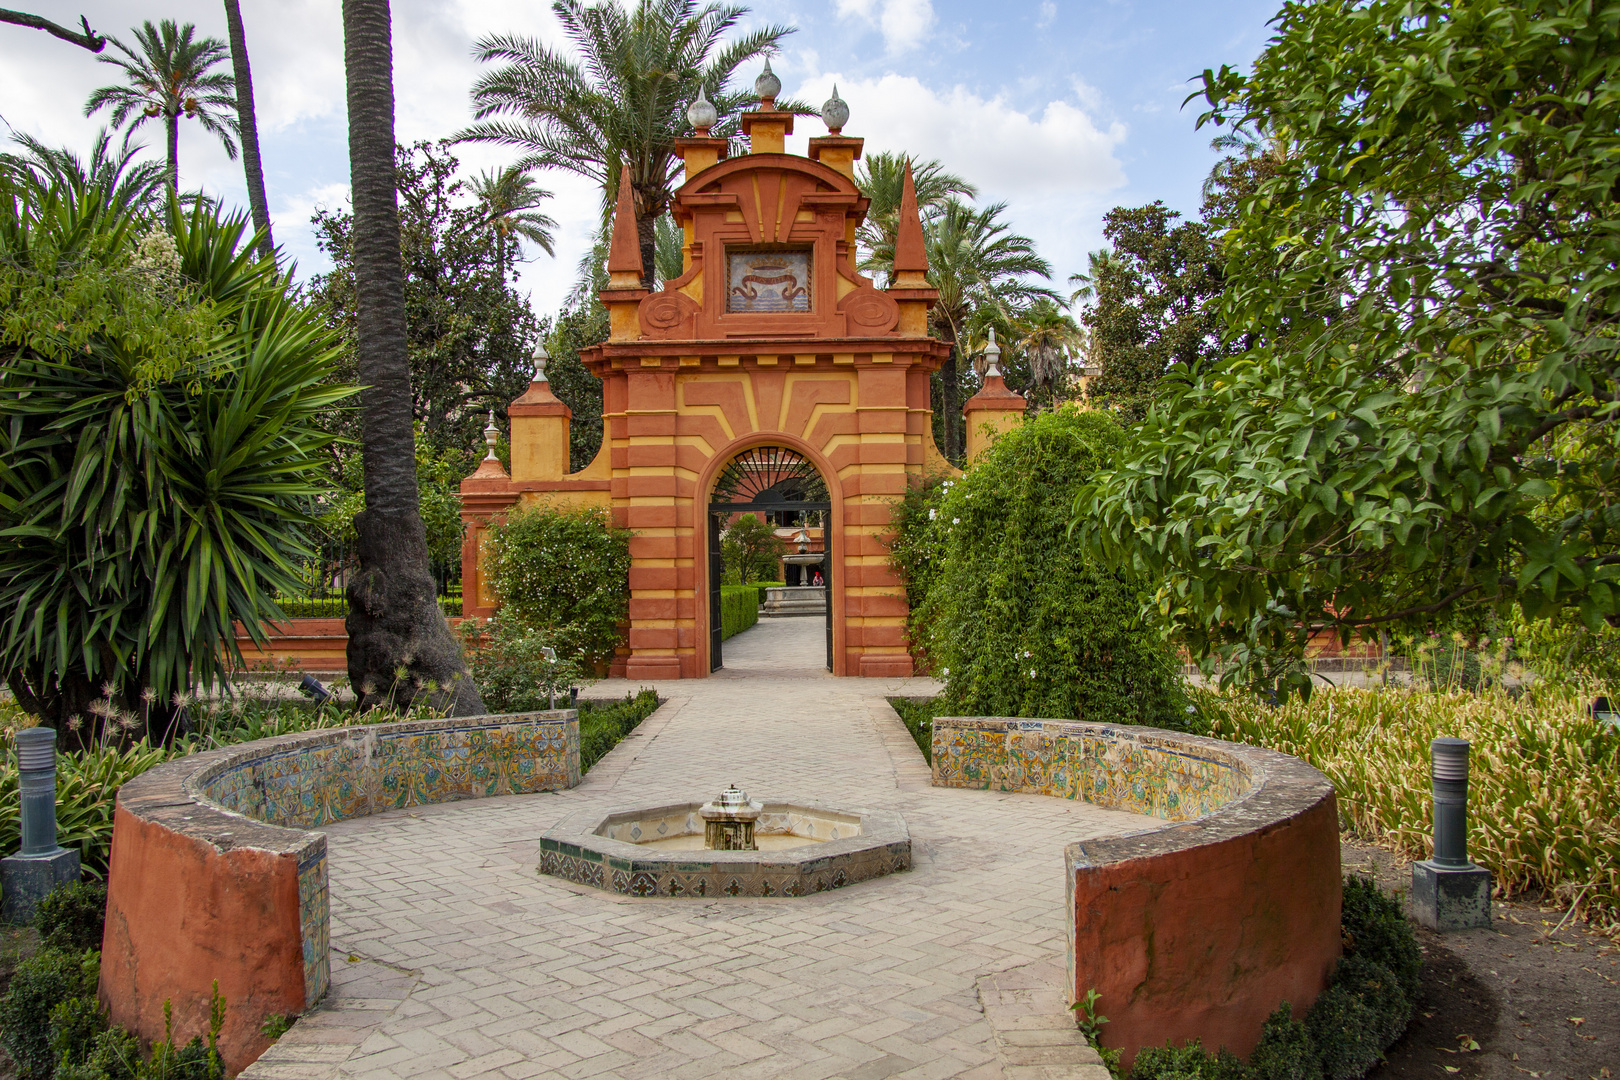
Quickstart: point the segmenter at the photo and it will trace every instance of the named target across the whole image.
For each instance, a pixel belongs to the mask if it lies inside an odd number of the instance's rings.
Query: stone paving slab
[[[926,763],[884,696],[930,692],[926,680],[833,679],[818,669],[823,629],[817,620],[771,620],[727,642],[724,677],[657,684],[667,702],[569,791],[394,811],[329,827],[334,991],[242,1076],[259,1078],[614,1078],[856,1080],[885,1078],[1105,1080],[1106,1071],[1075,1029],[1062,994],[1063,846],[1070,841],[1158,827],[1156,819],[1038,796],[931,788]],[[913,870],[805,898],[692,900],[627,898],[537,875],[538,836],[568,813],[710,796],[732,781],[758,796],[898,811],[913,837]],[[624,689],[597,684],[591,697],[623,696]]]

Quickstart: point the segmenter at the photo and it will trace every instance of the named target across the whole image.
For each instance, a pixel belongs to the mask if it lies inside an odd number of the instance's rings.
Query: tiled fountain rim
[[[795,807],[813,813],[859,818],[862,829],[859,835],[773,851],[728,851],[697,849],[656,849],[640,844],[612,839],[596,831],[615,819],[633,815],[650,816],[699,807],[709,800],[700,799],[657,806],[637,806],[606,810],[582,810],[566,816],[542,836],[542,846],[548,840],[561,844],[571,844],[627,864],[621,868],[633,871],[658,870],[697,863],[787,868],[909,841],[909,832],[901,815],[889,811],[824,806],[804,801],[754,796],[764,806],[763,814],[776,814]]]
[[[633,897],[802,897],[911,868],[911,840],[902,816],[889,811],[821,806],[807,801],[763,798],[764,814],[778,813],[790,807],[818,814],[859,817],[861,834],[782,850],[763,851],[661,850],[611,838],[598,832],[612,820],[699,807],[703,800],[665,805],[579,811],[564,818],[541,838],[539,872],[584,885]]]

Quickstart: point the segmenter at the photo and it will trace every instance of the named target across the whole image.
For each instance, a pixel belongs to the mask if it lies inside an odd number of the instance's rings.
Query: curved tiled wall
[[[268,1042],[258,1028],[271,1015],[301,1012],[324,996],[330,982],[326,837],[316,827],[399,807],[570,788],[579,782],[578,715],[571,710],[360,726],[277,737],[174,760],[127,782],[116,802],[100,992],[115,1022],[150,1040],[164,1034],[163,1004],[172,1001],[176,1033],[186,1037],[205,1029],[212,985],[216,978],[229,1009],[220,1045],[232,1074],[253,1060]]]
[[[1245,1057],[1257,1043],[1265,1018],[1284,1000],[1302,1016],[1326,983],[1340,950],[1340,861],[1335,795],[1327,777],[1295,758],[1260,748],[1141,727],[1046,720],[941,717],[934,721],[932,747],[933,784],[1070,798],[1161,818],[1168,824],[1125,836],[1070,844],[1066,849],[1069,991],[1074,1001],[1098,989],[1105,1044],[1124,1050],[1127,1068],[1139,1047],[1198,1037],[1211,1050],[1223,1045]]]

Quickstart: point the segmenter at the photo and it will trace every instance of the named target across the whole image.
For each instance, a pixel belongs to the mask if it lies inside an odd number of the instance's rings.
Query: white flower
[[[941,674],[948,677],[950,673],[949,668],[943,668]]]
[[[956,517],[952,519],[952,525],[956,525],[960,523],[960,517]]]
[[[1034,678],[1037,674],[1036,670],[1032,668],[1029,673],[1030,677]]]
[[[930,521],[936,520],[937,516],[937,509],[930,508],[928,513],[928,517]]]

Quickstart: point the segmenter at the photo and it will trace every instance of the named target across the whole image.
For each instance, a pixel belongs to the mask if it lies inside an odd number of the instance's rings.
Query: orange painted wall
[[[266,1015],[301,1013],[305,1006],[304,965],[300,933],[297,855],[252,848],[221,849],[130,811],[120,795],[115,817],[99,994],[113,1022],[134,1032],[146,1043],[165,1036],[164,1001],[141,993],[143,986],[210,988],[216,979],[228,1009],[219,1045],[232,1075],[253,1061],[271,1042],[257,1028]],[[182,1043],[208,1032],[210,1000],[205,992],[171,997],[175,1040]]]
[[[1282,1000],[1292,1003],[1296,1019],[1303,1016],[1325,985],[1341,949],[1339,836],[1335,802],[1332,793],[1292,818],[1218,842],[1094,866],[1083,865],[1084,843],[1071,845],[1068,853],[1075,1001],[1094,988],[1101,994],[1097,1009],[1111,1020],[1102,1030],[1103,1044],[1124,1050],[1127,1069],[1141,1046],[1196,1037],[1211,1051],[1223,1045],[1245,1059],[1257,1043],[1264,1021]],[[1178,826],[1195,845],[1198,823]]]

